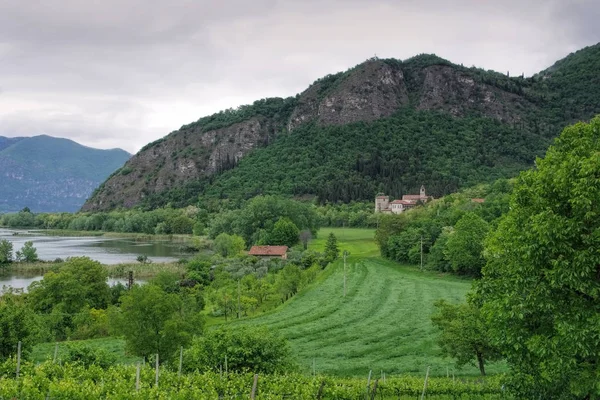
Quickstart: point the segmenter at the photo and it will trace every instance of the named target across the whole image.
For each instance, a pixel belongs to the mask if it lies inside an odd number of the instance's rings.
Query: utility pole
[[[238,278],[238,288],[237,305],[237,317],[239,320],[240,316],[240,281]]]
[[[423,236],[421,236],[420,250],[421,254],[421,261],[420,265],[421,271],[423,268]]]

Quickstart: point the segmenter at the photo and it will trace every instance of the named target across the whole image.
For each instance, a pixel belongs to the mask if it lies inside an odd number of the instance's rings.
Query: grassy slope
[[[373,240],[374,230],[331,228],[321,230],[318,237],[309,245],[313,250],[323,251],[328,234],[333,231],[338,239],[340,249],[349,251],[347,275],[347,298],[343,299],[343,262],[339,260],[325,271],[315,283],[278,308],[261,316],[237,322],[241,324],[264,325],[277,330],[289,340],[302,370],[310,373],[314,359],[317,373],[350,376],[357,375],[366,376],[371,368],[376,375],[385,370],[387,375],[405,373],[424,374],[427,366],[431,366],[431,375],[445,375],[447,367],[458,375],[479,375],[476,367],[466,367],[459,371],[454,371],[453,361],[440,356],[436,342],[437,333],[429,321],[434,301],[440,298],[460,302],[470,287],[470,281],[451,276],[425,271],[382,259]],[[113,338],[83,341],[94,347],[101,347],[112,353],[122,362],[130,363],[137,359],[124,355],[124,340]],[[52,356],[55,344],[40,344],[33,349],[32,360],[41,361]],[[503,365],[491,365],[486,369],[490,374],[504,371]]]
[[[440,356],[436,340],[437,334],[429,319],[435,299],[443,298],[457,302],[462,300],[470,287],[470,282],[450,276],[427,272],[384,260],[377,256],[378,251],[373,241],[374,230],[346,229],[329,229],[320,231],[318,240],[313,241],[312,247],[317,250],[322,249],[328,233],[333,231],[339,239],[341,249],[349,250],[347,277],[347,297],[343,299],[343,262],[339,261],[332,266],[321,283],[304,291],[274,312],[245,322],[250,324],[265,325],[280,332],[288,338],[303,370],[310,371],[314,359],[317,372],[338,375],[366,375],[370,369],[390,373],[422,373],[431,365],[431,375],[445,375],[447,366],[453,371],[453,361]],[[473,367],[465,367],[459,374],[475,375],[479,372]],[[489,373],[498,372],[501,366],[490,366]]]

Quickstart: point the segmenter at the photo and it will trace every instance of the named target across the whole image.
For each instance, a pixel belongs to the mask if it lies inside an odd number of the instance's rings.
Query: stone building
[[[432,198],[426,195],[425,187],[421,186],[419,194],[413,194],[403,195],[401,199],[390,201],[389,196],[379,195],[375,198],[375,212],[399,214],[407,210],[416,206],[419,202],[424,203]]]

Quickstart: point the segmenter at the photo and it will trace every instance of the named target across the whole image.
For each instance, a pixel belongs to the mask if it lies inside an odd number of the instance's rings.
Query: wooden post
[[[254,400],[255,398],[257,388],[258,380],[258,374],[255,374],[251,393],[251,400]]]
[[[19,377],[20,373],[21,355],[22,342],[20,341],[18,342],[17,357],[16,376],[17,380]]]
[[[136,368],[136,381],[135,388],[136,386],[136,391],[139,391],[140,389],[140,364],[138,361]]]
[[[53,363],[56,363],[57,359],[58,351],[58,341],[55,345],[53,360]]]
[[[316,362],[314,357],[313,360],[313,376],[316,376]]]
[[[182,370],[182,366],[183,350],[183,346],[181,346],[180,349],[179,365],[178,368],[178,378],[182,377],[181,376]]]
[[[378,384],[379,379],[377,379],[374,384],[373,390],[371,394],[371,400],[375,400]]]
[[[158,387],[159,377],[159,355],[157,352],[156,356],[155,371],[155,387]]]
[[[430,369],[430,367],[428,366],[424,383],[423,392],[422,390],[421,400],[423,400],[425,398],[425,394],[427,386],[428,381],[428,377]]]
[[[369,371],[367,386],[366,389],[366,393],[367,399],[370,391],[370,384],[371,380],[372,370]]]
[[[132,288],[134,284],[133,272],[131,269],[128,273],[128,276],[127,289],[132,289]]]
[[[322,382],[318,390],[316,398],[317,400],[321,400],[324,388],[324,387],[326,383],[327,382],[323,381]]]
[[[227,376],[228,370],[227,355],[225,355],[225,373]]]

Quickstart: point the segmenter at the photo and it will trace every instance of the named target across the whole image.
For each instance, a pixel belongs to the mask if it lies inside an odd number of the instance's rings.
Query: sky
[[[421,53],[434,53],[455,63],[529,76],[548,67],[571,52],[600,41],[600,1],[594,0],[281,0],[162,0],[0,0],[0,136],[32,136],[41,134],[69,138],[87,146],[102,148],[122,148],[134,154],[144,145],[203,116],[268,97],[287,97],[301,92],[317,79],[327,74],[345,70],[372,57],[405,59]]]

